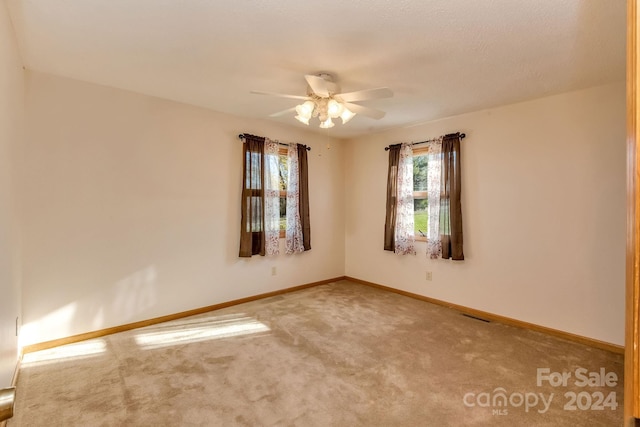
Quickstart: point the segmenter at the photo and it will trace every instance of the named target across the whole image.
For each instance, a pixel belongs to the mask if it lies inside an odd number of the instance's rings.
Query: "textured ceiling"
[[[388,112],[385,118],[377,121],[359,115],[346,125],[338,124],[328,132],[335,137],[347,137],[397,127],[620,80],[625,78],[625,0],[392,0],[325,0],[321,2],[286,0],[6,0],[26,68],[169,99],[242,116],[260,118],[295,105],[296,101],[250,94],[254,90],[305,95],[304,74],[325,71],[335,73],[344,92],[386,86],[396,92],[393,98],[362,103]],[[273,120],[302,127],[290,114]],[[323,132],[313,120],[309,129]]]

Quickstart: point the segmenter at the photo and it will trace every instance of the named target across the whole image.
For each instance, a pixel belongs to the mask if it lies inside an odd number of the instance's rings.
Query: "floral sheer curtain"
[[[287,153],[289,166],[288,171],[286,209],[286,236],[285,245],[287,254],[299,253],[304,251],[302,228],[299,203],[300,199],[299,182],[299,161],[297,144],[290,144]]]
[[[277,255],[279,251],[280,217],[280,190],[279,186],[280,182],[279,169],[279,144],[265,137],[265,158],[264,165],[265,169],[264,176],[264,190],[265,216],[264,220],[265,230],[265,251],[266,255]]]
[[[440,257],[442,253],[441,239],[440,234],[440,207],[441,185],[442,145],[442,138],[438,138],[428,142],[427,147],[428,151],[427,156],[427,187],[428,209],[427,253],[427,256],[432,259],[436,259]]]
[[[401,255],[416,254],[415,248],[413,198],[413,150],[409,144],[394,145],[390,148],[387,190],[387,216],[385,226],[385,250],[389,250]]]
[[[413,197],[413,151],[411,145],[407,144],[402,144],[400,152],[400,158],[397,177],[398,182],[397,187],[397,195],[398,193],[395,233],[395,253],[400,255],[415,254],[414,208]]]

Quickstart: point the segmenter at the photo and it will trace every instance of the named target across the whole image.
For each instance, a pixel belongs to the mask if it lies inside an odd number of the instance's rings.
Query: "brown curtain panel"
[[[301,144],[297,144],[297,149],[299,165],[299,211],[303,237],[303,242],[304,250],[307,251],[311,249],[310,236],[309,196],[308,183],[308,170],[307,147]]]
[[[241,206],[241,224],[239,257],[250,257],[257,254],[265,256],[264,209],[264,199],[263,195],[264,181],[264,162],[265,138],[245,134],[245,141],[243,145],[243,184]]]
[[[389,146],[389,161],[387,181],[386,212],[384,235],[384,250],[391,251],[395,251],[395,235],[396,217],[397,195],[397,178],[400,155],[401,144],[398,144]]]
[[[448,134],[443,137],[442,150],[442,162],[440,213],[440,230],[442,245],[442,258],[456,260],[464,260],[463,245],[462,215],[461,208],[461,181],[460,158],[460,133]]]

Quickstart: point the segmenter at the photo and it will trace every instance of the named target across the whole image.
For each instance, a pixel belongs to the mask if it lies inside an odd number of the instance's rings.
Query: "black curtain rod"
[[[427,140],[413,143],[409,144],[412,146],[426,143],[434,141],[438,139],[439,138],[435,138]],[[464,133],[459,133],[458,135],[460,139],[464,139],[466,136],[466,134]],[[387,151],[391,148],[388,146],[386,148],[385,146],[385,151]]]
[[[246,139],[245,138],[245,134],[239,134],[238,137],[242,140]],[[303,144],[299,144],[304,146],[307,151],[311,151],[311,147],[309,147]],[[278,142],[276,142],[280,145],[283,146],[289,146],[289,144]]]

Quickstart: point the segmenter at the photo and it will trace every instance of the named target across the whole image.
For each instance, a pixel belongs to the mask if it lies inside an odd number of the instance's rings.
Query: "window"
[[[389,152],[385,224],[384,233],[384,250],[403,255],[416,253],[414,243],[417,240],[427,241],[427,255],[433,259],[440,257],[455,260],[464,260],[461,204],[460,141],[464,134],[456,133],[418,143],[393,144],[386,148]],[[416,144],[428,144],[426,148],[411,149]]]
[[[307,146],[299,144],[290,144],[284,147],[278,147],[278,142],[262,137],[242,133],[241,137],[244,141],[243,156],[243,185],[241,206],[240,257],[250,257],[254,255],[277,255],[279,251],[279,238],[284,237],[286,254],[300,253],[311,249],[310,238]]]
[[[428,225],[428,196],[427,177],[428,147],[413,149],[413,188],[414,210],[414,228],[415,240],[422,241],[427,241]]]
[[[279,152],[279,186],[280,190],[279,201],[279,222],[280,238],[285,238],[286,230],[286,215],[287,193],[288,167],[288,156],[286,147],[280,147]]]

